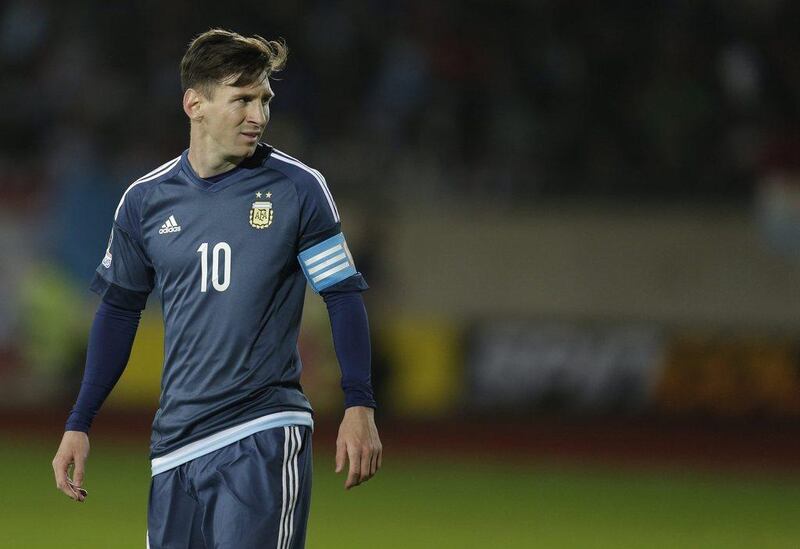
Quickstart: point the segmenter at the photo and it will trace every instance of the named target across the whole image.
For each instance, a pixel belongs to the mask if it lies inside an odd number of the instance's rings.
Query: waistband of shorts
[[[187,462],[214,451],[263,430],[293,425],[303,425],[314,429],[313,419],[310,413],[303,411],[287,411],[268,414],[218,432],[193,442],[157,458],[151,460],[152,476],[165,472]]]

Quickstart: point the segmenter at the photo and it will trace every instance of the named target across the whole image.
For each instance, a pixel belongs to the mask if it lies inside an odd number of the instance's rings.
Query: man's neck
[[[188,155],[188,159],[192,168],[198,176],[205,179],[224,173],[233,169],[244,159],[239,159],[239,162],[234,162],[227,158],[221,158],[211,152],[211,149],[201,136],[196,136],[192,131]]]

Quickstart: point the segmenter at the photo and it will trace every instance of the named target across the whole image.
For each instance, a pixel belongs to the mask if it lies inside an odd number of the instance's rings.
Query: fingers
[[[346,457],[346,444],[341,440],[337,440],[336,447],[335,472],[340,473],[343,469]]]
[[[70,485],[70,489],[76,494],[78,501],[84,501],[86,497],[86,492],[82,490],[83,480],[84,482],[85,460],[80,456],[76,456],[72,482],[67,481]]]
[[[56,483],[56,487],[70,497],[74,499],[74,496],[71,491],[64,491],[67,486],[66,480],[67,474],[67,468],[69,463],[63,461],[59,455],[56,455],[52,463]]]
[[[68,463],[64,463],[62,466],[62,461],[58,453],[54,458],[52,464],[53,469],[56,483],[56,486],[59,487],[66,481],[66,475]]]
[[[347,451],[350,465],[347,479],[345,483],[345,488],[349,489],[360,484],[361,480],[360,478],[361,462],[361,454],[355,446],[350,446]]]
[[[371,456],[371,469],[372,473],[371,476],[374,476],[381,467],[382,459],[382,444],[378,438],[373,445]]]
[[[52,463],[57,488],[71,499],[81,502],[85,500],[86,492],[82,487],[85,474],[85,464],[89,454],[89,441],[86,433],[77,431],[65,431],[58,449]],[[70,477],[70,468],[74,464],[74,481]]]
[[[84,477],[84,468],[85,464],[84,460],[76,456],[75,465],[72,482],[76,487],[81,487],[83,483]]]
[[[348,489],[360,485],[373,477],[380,468],[382,460],[382,447],[380,442],[373,444],[366,443],[362,444],[342,444],[342,455],[347,457],[349,464],[348,476],[345,483],[345,488]],[[344,457],[341,458],[342,462],[340,467],[337,445],[337,473],[342,469]]]
[[[360,474],[359,483],[365,482],[371,478],[374,472],[372,469],[372,452],[371,448],[367,446],[363,448],[361,453],[360,468]]]
[[[52,464],[54,470],[57,488],[72,500],[82,502],[84,498],[72,488],[67,474],[69,466],[73,461],[69,458],[62,455],[57,455]]]
[[[378,448],[375,452],[373,452],[370,464],[371,476],[374,476],[377,472],[380,466],[379,463],[381,452]]]
[[[72,490],[77,496],[79,501],[84,502],[88,494],[85,489],[77,486],[68,480],[67,482]]]
[[[341,472],[344,468],[345,459],[349,461],[349,468],[344,488],[349,489],[362,483],[373,477],[381,466],[382,456],[382,446],[374,423],[373,410],[365,407],[353,406],[345,410],[345,414],[339,429],[336,448],[336,473]]]

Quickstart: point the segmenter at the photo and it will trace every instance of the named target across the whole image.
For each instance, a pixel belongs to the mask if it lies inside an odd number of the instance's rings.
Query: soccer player
[[[283,67],[287,53],[283,43],[214,29],[194,38],[181,62],[183,108],[190,121],[189,149],[130,184],[116,208],[110,241],[90,287],[103,298],[90,331],[86,365],[80,391],[53,463],[57,488],[76,501],[85,500],[84,480],[91,421],[127,365],[141,312],[151,291],[157,289],[162,306],[165,330],[165,351],[159,407],[153,422],[147,548],[298,548],[304,545],[311,490],[311,408],[300,386],[301,361],[296,348],[306,282],[324,299],[330,316],[335,350],[342,372],[345,407],[336,445],[336,472],[349,465],[345,489],[369,480],[381,466],[382,449],[373,416],[375,406],[370,379],[369,326],[361,293],[368,285],[356,269],[341,228],[339,213],[323,174],[259,140],[270,117],[271,74]]]

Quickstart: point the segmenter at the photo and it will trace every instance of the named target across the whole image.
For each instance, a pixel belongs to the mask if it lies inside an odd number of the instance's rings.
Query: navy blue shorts
[[[236,549],[265,548],[290,549],[303,548],[310,503],[312,470],[311,429],[305,426],[288,426],[264,430],[152,477],[148,510],[147,547],[154,549]]]

